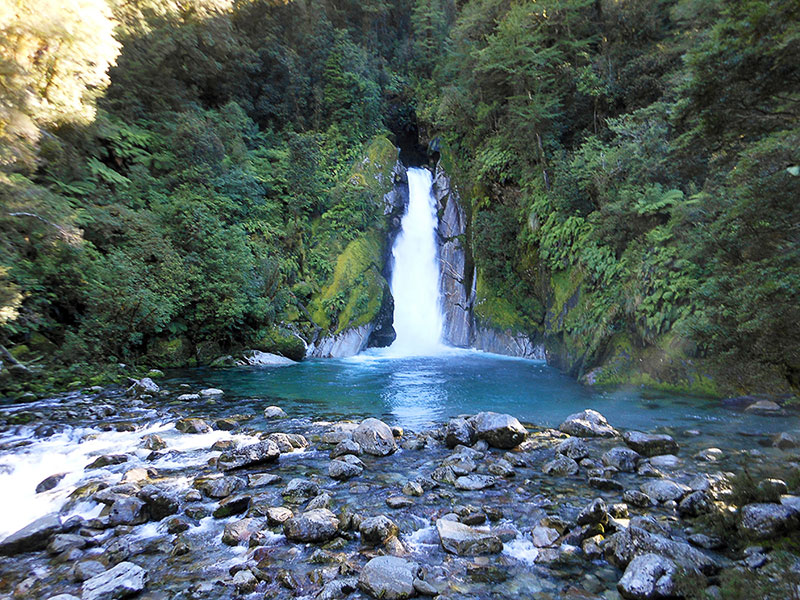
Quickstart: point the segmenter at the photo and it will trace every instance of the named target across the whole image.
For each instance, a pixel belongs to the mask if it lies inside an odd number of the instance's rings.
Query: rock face
[[[456,521],[438,519],[436,525],[441,544],[446,551],[458,555],[467,556],[498,553],[502,551],[503,544],[499,537],[491,533],[481,531]]]
[[[82,587],[82,600],[116,600],[130,596],[140,592],[144,589],[148,578],[147,572],[139,566],[129,562],[121,562],[114,567],[103,573],[85,581]]]
[[[391,429],[383,422],[374,418],[367,418],[353,431],[353,441],[357,442],[364,453],[379,456],[386,456],[393,453],[398,449]]]
[[[339,521],[331,511],[323,508],[307,511],[299,515],[286,520],[283,525],[284,533],[289,540],[299,542],[322,542],[330,540],[336,535],[339,525]]]
[[[570,415],[559,427],[560,431],[578,437],[613,437],[618,435],[617,431],[609,425],[605,417],[596,411],[588,409],[581,412]]]
[[[677,454],[679,446],[671,436],[664,434],[648,434],[636,431],[628,431],[623,434],[623,439],[628,446],[635,451],[644,456],[649,457],[668,454]]]
[[[781,504],[763,503],[757,503],[744,506],[740,509],[739,518],[739,528],[746,536],[756,539],[765,540],[785,534],[800,528],[800,513],[789,507]]]
[[[631,561],[617,586],[620,593],[626,600],[654,600],[674,597],[675,587],[674,578],[677,572],[677,566],[670,560],[656,554],[649,553],[638,556]]]
[[[264,441],[238,448],[221,454],[218,459],[218,464],[219,468],[227,471],[276,461],[280,455],[280,451],[276,443],[270,440]]]
[[[414,580],[418,578],[421,569],[417,563],[394,556],[380,556],[370,560],[361,571],[358,582],[359,587],[370,596],[382,600],[403,600],[415,595]]]
[[[437,230],[439,250],[440,270],[440,286],[444,319],[443,340],[450,345],[461,347],[469,347],[473,342],[473,326],[472,311],[475,298],[475,269],[462,241],[466,233],[468,220],[457,192],[452,186],[449,178],[441,167],[437,167],[434,177],[432,190],[440,217]]]
[[[51,514],[38,519],[16,532],[5,538],[0,544],[0,555],[10,556],[16,554],[44,549],[47,545],[50,538],[61,530],[61,523],[59,518],[56,514]]]
[[[537,360],[545,360],[545,353],[544,346],[536,343],[523,333],[510,331],[502,331],[491,328],[478,326],[475,331],[473,345],[477,349],[496,354],[519,357]]]
[[[527,434],[526,430],[517,419],[510,415],[491,412],[480,412],[471,419],[478,439],[484,439],[491,447],[506,449],[514,448],[524,441]]]
[[[370,323],[354,328],[349,328],[337,334],[325,336],[309,346],[307,350],[307,356],[317,358],[343,358],[356,355],[367,346],[368,339],[374,328],[374,324]]]

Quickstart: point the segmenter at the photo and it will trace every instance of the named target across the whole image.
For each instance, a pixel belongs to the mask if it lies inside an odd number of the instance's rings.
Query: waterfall
[[[389,351],[392,355],[424,355],[434,353],[442,347],[441,343],[443,324],[439,284],[440,275],[435,235],[438,223],[436,212],[436,202],[432,195],[432,174],[426,169],[411,167],[408,171],[409,199],[407,211],[402,218],[401,229],[392,250],[393,264],[391,286],[394,302],[394,328],[397,336]]]

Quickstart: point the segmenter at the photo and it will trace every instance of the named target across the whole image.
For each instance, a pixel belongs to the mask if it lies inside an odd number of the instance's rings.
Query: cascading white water
[[[439,265],[437,256],[436,231],[438,225],[435,200],[432,195],[432,174],[426,169],[412,168],[408,170],[409,196],[408,209],[401,222],[401,230],[392,249],[393,263],[391,286],[394,302],[394,328],[397,336],[389,351],[392,355],[424,355],[433,353],[442,348],[441,340],[443,325],[439,285]]]

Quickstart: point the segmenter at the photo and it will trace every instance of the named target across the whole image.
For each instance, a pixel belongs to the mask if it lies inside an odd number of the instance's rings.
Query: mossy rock
[[[9,351],[14,358],[20,361],[24,361],[31,353],[30,348],[25,344],[19,344],[9,349]]]
[[[191,355],[189,342],[183,338],[155,339],[149,346],[147,355],[149,362],[166,367],[179,367],[187,365],[189,363]]]
[[[302,339],[289,330],[283,327],[276,326],[266,331],[260,336],[254,348],[262,351],[281,355],[296,361],[300,361],[305,357],[306,347]]]

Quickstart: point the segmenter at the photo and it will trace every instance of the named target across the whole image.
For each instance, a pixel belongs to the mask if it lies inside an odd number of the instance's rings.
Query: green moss
[[[152,342],[148,349],[148,360],[152,363],[166,367],[174,367],[185,366],[189,360],[191,355],[189,341],[182,338],[172,338],[170,339],[157,339]]]
[[[368,323],[376,317],[380,309],[385,281],[381,274],[380,260],[383,254],[383,238],[375,231],[371,231],[366,236],[350,242],[342,253],[338,256],[331,281],[313,298],[309,309],[315,322],[325,329],[338,332],[348,327],[355,327]]]
[[[498,295],[486,285],[484,277],[479,273],[476,282],[476,300],[474,312],[476,318],[481,325],[503,330],[524,331],[530,329],[531,323],[526,317],[519,313],[509,301]]]
[[[271,353],[279,354],[288,358],[299,361],[303,359],[305,355],[305,346],[302,341],[288,329],[284,327],[276,326],[261,333],[259,338],[255,345],[255,349]]]

